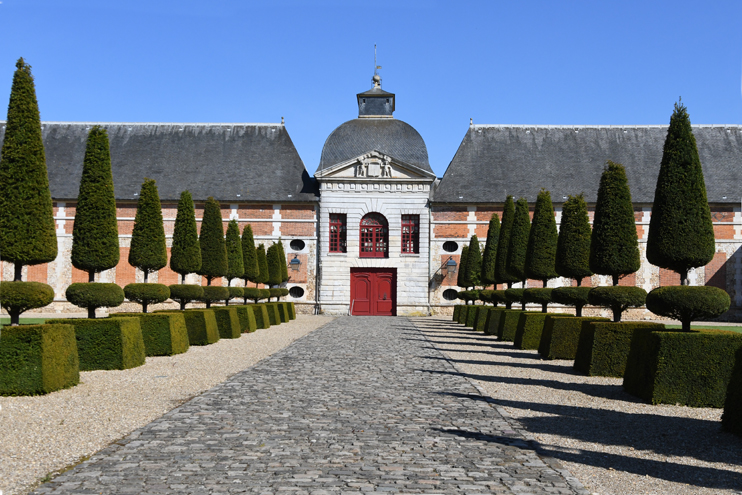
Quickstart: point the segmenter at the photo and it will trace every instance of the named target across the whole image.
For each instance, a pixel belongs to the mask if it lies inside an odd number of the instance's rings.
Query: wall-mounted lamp
[[[456,274],[457,268],[457,264],[455,260],[451,257],[450,256],[445,265],[447,274],[450,278],[451,277],[455,274]]]
[[[293,271],[299,271],[301,264],[301,262],[298,258],[296,254],[293,259],[289,262],[289,268]]]

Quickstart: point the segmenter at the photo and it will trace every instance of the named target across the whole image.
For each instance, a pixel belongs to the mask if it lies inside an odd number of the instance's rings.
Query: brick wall
[[[315,234],[315,223],[305,222],[300,223],[283,221],[280,228],[282,236],[303,237],[313,237]],[[272,224],[267,224],[271,226],[271,232],[272,230]]]
[[[619,286],[627,286],[631,287],[636,286],[636,273],[633,273],[629,274],[619,278]]]
[[[681,284],[680,276],[677,272],[664,268],[660,268],[660,286],[672,286]]]
[[[267,219],[272,218],[274,213],[273,206],[270,204],[263,204],[261,205],[243,205],[238,208],[237,213],[240,218],[246,218]]]
[[[136,272],[136,268],[132,266],[128,263],[129,249],[128,247],[120,247],[120,259],[116,268],[115,283],[122,287],[128,284],[135,282]]]
[[[467,224],[435,224],[434,227],[434,234],[436,238],[469,238],[468,232],[469,232]]]
[[[287,253],[287,258],[286,262],[288,266],[289,284],[296,283],[306,283],[308,279],[307,273],[308,265],[308,255],[304,254],[297,254]],[[295,258],[294,257],[295,255],[301,263],[298,271],[291,270],[291,266],[288,262]]]
[[[283,219],[315,219],[314,205],[297,205],[295,206],[282,206],[280,213]]]
[[[26,280],[36,282],[47,283],[48,263],[41,263],[43,264],[31,265],[27,267],[27,276]]]
[[[432,217],[433,221],[467,221],[469,213],[467,207],[446,207],[445,209],[437,207],[439,208],[433,208],[432,213]]]
[[[180,275],[172,270],[170,267],[171,248],[167,248],[167,265],[163,268],[158,271],[158,283],[168,285],[178,284],[180,281]]]
[[[717,252],[710,263],[705,266],[705,285],[717,287],[726,290],[726,269],[727,255],[723,252]]]
[[[714,233],[716,239],[734,239],[734,234],[735,234],[733,225],[713,225]]]
[[[73,266],[71,269],[71,283],[87,283],[89,279],[88,272],[78,269]]]

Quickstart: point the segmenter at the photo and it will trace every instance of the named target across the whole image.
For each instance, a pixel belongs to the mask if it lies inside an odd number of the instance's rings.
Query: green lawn
[[[712,325],[692,325],[691,328],[694,329],[715,329],[731,331],[735,332],[742,333],[742,326],[732,326],[720,325],[716,326]],[[666,328],[671,329],[679,329],[683,327],[680,325],[666,325]]]
[[[42,324],[47,320],[44,318],[20,318],[20,324]],[[10,324],[10,317],[0,317],[0,329],[4,325]]]

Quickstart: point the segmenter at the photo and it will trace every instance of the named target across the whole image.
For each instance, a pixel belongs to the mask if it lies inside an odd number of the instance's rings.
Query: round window
[[[449,252],[453,252],[457,251],[459,247],[457,242],[453,241],[448,241],[444,242],[443,247],[444,251]]]
[[[443,292],[443,298],[450,301],[452,300],[456,300],[458,296],[458,292],[456,290],[452,289],[448,289]]]
[[[289,291],[290,296],[294,298],[299,298],[303,297],[305,291],[300,287],[296,286],[290,288]]]
[[[304,249],[305,247],[305,242],[301,240],[297,239],[295,239],[290,242],[290,248],[295,251],[300,251]]]

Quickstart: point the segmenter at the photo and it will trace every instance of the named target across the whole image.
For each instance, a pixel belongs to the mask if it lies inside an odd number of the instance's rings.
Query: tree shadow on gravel
[[[540,355],[534,351],[527,351],[515,349],[512,345],[508,346],[496,346],[488,344],[465,344],[468,345],[479,346],[483,345],[489,348],[500,348],[505,349],[504,351],[469,349],[454,349],[436,348],[443,352],[450,351],[458,353],[471,353],[480,354],[497,355],[521,359],[529,359],[543,361]],[[453,342],[446,342],[430,340],[425,341],[434,344],[443,344],[445,345],[458,344]],[[421,339],[407,339],[410,340],[423,340]]]
[[[711,489],[740,489],[742,485],[742,473],[721,468],[685,465],[673,460],[672,456],[685,456],[708,462],[726,463],[738,466],[742,465],[739,452],[742,447],[742,440],[729,433],[721,431],[719,422],[715,421],[672,417],[648,414],[635,414],[599,409],[561,405],[505,400],[465,394],[442,393],[471,400],[482,400],[498,406],[543,412],[551,416],[518,418],[518,422],[531,434],[552,434],[598,444],[637,449],[636,456],[577,450],[560,446],[529,442],[529,448],[535,448],[537,453],[564,461],[610,469]],[[505,437],[482,435],[481,440],[512,445]],[[641,451],[650,451],[670,458],[666,460],[645,459]],[[464,431],[461,436],[473,434]]]
[[[507,363],[482,360],[468,360],[434,356],[420,356],[421,358],[428,359],[446,360],[456,363],[491,366],[502,366],[526,368],[538,369],[542,371],[578,376],[585,376],[570,366],[556,364],[552,364],[548,361],[542,361],[538,363]]]

